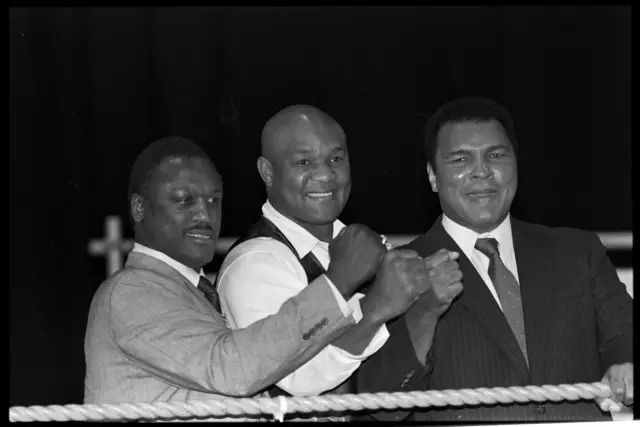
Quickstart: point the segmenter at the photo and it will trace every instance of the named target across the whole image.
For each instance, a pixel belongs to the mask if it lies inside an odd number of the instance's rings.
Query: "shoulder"
[[[243,242],[231,250],[226,256],[221,266],[219,274],[222,279],[229,271],[250,273],[257,270],[261,271],[277,269],[284,269],[296,272],[302,269],[296,255],[283,243],[275,239],[268,237],[258,237]]]
[[[600,241],[596,232],[569,227],[554,227],[531,223],[514,219],[512,221],[512,230],[514,234],[520,233],[524,233],[530,236],[536,236],[540,239],[543,239],[557,244],[573,246],[586,244],[595,240]]]
[[[553,253],[565,255],[569,257],[584,257],[591,253],[599,253],[607,250],[596,232],[569,227],[554,227],[514,220],[512,223],[512,232],[514,241],[522,237],[528,242],[534,243],[538,248],[544,248]]]
[[[128,267],[119,271],[106,281],[101,286],[105,286],[105,290],[109,289],[108,296],[111,306],[130,306],[134,307],[139,304],[143,304],[150,300],[176,300],[176,295],[180,293],[179,290],[180,286],[176,286],[176,281],[172,278],[151,269]]]

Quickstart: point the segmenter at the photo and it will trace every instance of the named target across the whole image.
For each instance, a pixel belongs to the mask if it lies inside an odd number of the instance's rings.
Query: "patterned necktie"
[[[201,275],[199,281],[197,288],[205,295],[205,297],[213,306],[221,314],[221,310],[218,293],[214,286],[206,277]]]
[[[481,238],[476,241],[475,248],[488,257],[490,262],[488,269],[488,273],[496,290],[505,316],[512,330],[528,365],[528,359],[521,297],[519,285],[515,277],[502,261],[499,254],[498,243],[494,238]]]

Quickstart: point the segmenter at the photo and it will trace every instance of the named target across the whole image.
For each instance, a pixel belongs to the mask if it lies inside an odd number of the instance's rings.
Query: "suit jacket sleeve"
[[[144,273],[134,272],[122,277],[115,289],[110,304],[110,319],[116,342],[133,363],[153,375],[176,386],[201,391],[233,396],[246,396],[255,394],[289,374],[307,361],[354,323],[352,318],[344,317],[324,275],[318,278],[300,293],[286,301],[277,313],[254,323],[243,329],[231,330],[218,317],[214,317],[204,304],[200,306],[177,294],[174,287],[154,278],[144,277]]]
[[[381,349],[362,364],[357,374],[357,393],[396,392],[423,391],[428,389],[430,375],[433,369],[433,348],[429,351],[424,366],[416,356],[406,323],[405,317],[401,316],[387,325],[390,337]],[[369,413],[371,417],[381,421],[399,421],[408,417],[412,411],[381,411]]]
[[[596,327],[602,373],[603,375],[611,365],[623,363],[633,363],[633,302],[624,285],[619,279],[615,268],[606,254],[606,250],[597,235],[589,233],[589,241],[586,246],[590,248],[589,255],[589,267],[591,279],[591,293],[594,303],[596,315]]]

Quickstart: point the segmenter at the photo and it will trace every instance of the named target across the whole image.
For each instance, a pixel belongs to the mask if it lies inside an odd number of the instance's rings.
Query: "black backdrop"
[[[222,237],[239,235],[256,217],[265,196],[255,166],[261,126],[276,110],[293,103],[312,103],[334,116],[345,127],[352,159],[353,193],[342,220],[363,222],[385,234],[415,234],[425,231],[440,212],[434,195],[429,192],[421,154],[421,126],[438,105],[458,95],[487,95],[505,104],[514,114],[520,142],[520,187],[514,211],[523,220],[595,230],[630,230],[631,224],[630,49],[630,7],[440,7],[408,8],[357,7],[251,8],[10,8],[10,273],[10,406],[82,402],[84,366],[83,337],[90,298],[105,274],[104,259],[88,256],[87,240],[101,235],[105,215],[127,216],[126,188],[128,173],[137,152],[150,141],[172,133],[194,138],[211,154],[225,181]]]

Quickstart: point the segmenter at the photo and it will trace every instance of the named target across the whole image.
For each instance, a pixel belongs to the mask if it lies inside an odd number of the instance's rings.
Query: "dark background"
[[[262,125],[274,112],[292,103],[310,103],[332,114],[346,129],[352,163],[353,192],[342,220],[363,222],[384,234],[415,234],[425,232],[439,213],[436,197],[429,192],[421,152],[421,129],[427,117],[441,104],[457,96],[490,96],[507,106],[514,115],[520,143],[520,186],[513,214],[528,221],[600,231],[631,230],[630,43],[630,7],[485,7],[123,8],[10,8],[10,272],[10,405],[82,403],[84,371],[83,339],[90,299],[105,274],[104,258],[88,256],[87,240],[102,236],[104,216],[112,214],[127,218],[127,177],[135,156],[148,142],[173,133],[193,138],[209,152],[225,181],[222,236],[238,236],[256,219],[265,196],[255,165]],[[125,221],[125,236],[133,236]]]

